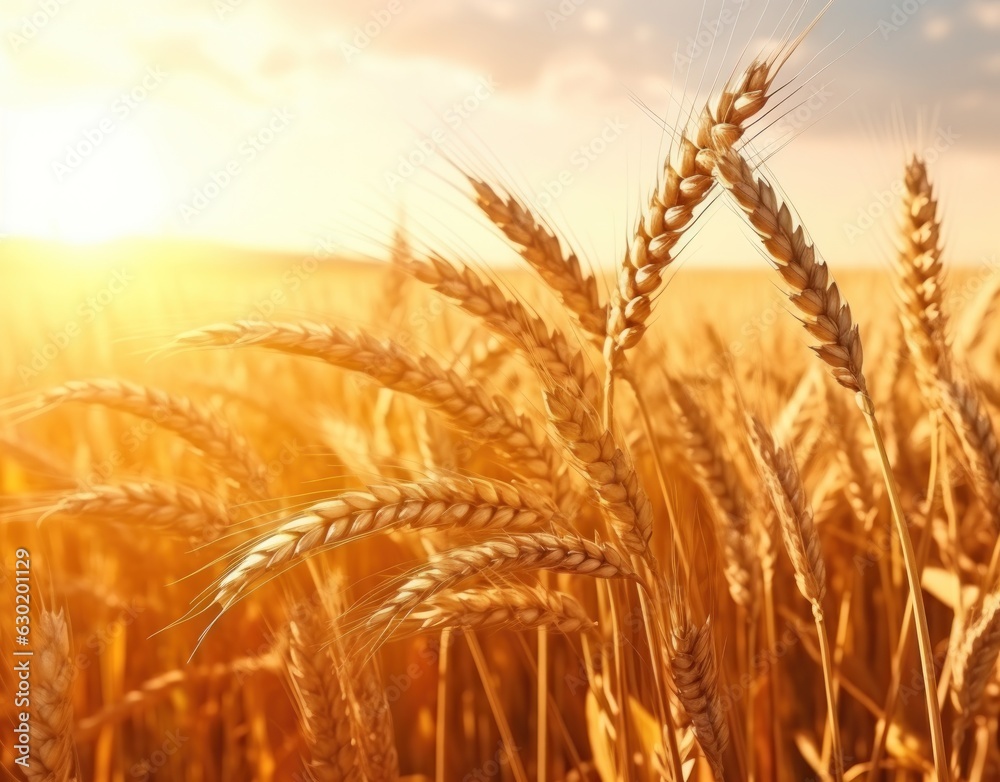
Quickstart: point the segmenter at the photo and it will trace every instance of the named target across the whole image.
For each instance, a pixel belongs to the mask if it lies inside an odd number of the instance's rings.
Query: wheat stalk
[[[770,432],[759,420],[751,415],[747,422],[751,450],[776,514],[783,541],[794,571],[796,583],[802,595],[811,605],[819,643],[825,683],[835,779],[842,780],[844,776],[842,743],[838,715],[832,656],[825,624],[825,616],[822,603],[826,592],[826,569],[820,540],[814,524],[813,512],[808,503],[798,470],[791,455],[787,450],[776,445]]]
[[[729,150],[742,139],[751,119],[762,111],[769,101],[769,91],[780,69],[816,23],[818,18],[794,41],[768,58],[754,60],[740,77],[726,84],[714,105],[705,105],[694,124],[681,132],[676,150],[672,147],[665,160],[663,173],[640,220],[631,243],[622,259],[609,303],[604,354],[607,369],[604,392],[604,421],[610,427],[613,413],[615,378],[624,353],[638,344],[646,330],[656,293],[661,287],[663,275],[675,258],[675,247],[684,233],[693,223],[695,212],[705,202],[715,183],[714,152]]]
[[[784,544],[793,566],[797,585],[804,598],[814,606],[821,605],[826,593],[826,572],[820,540],[816,531],[813,516],[798,470],[790,453],[776,444],[770,432],[759,419],[751,415],[747,422],[751,452],[776,515]]]
[[[439,364],[429,356],[412,354],[392,340],[378,340],[365,333],[351,334],[333,326],[304,322],[289,324],[240,321],[230,324],[219,324],[183,334],[176,339],[179,344],[201,346],[257,346],[289,354],[315,358],[331,365],[365,374],[387,388],[412,396],[443,414],[456,426],[477,440],[491,443],[513,459],[522,474],[550,483],[557,499],[565,500],[572,493],[558,456],[547,441],[536,433],[530,421],[515,411],[505,399],[490,395],[478,384]]]
[[[147,419],[168,430],[173,431],[214,461],[227,467],[235,479],[257,496],[263,495],[266,484],[266,471],[243,436],[222,421],[218,414],[189,398],[127,381],[111,379],[95,379],[80,381],[71,381],[47,391],[39,399],[39,407],[70,402],[99,405]]]
[[[694,624],[686,608],[672,605],[672,628],[668,639],[669,657],[668,663],[677,696],[691,720],[691,727],[712,769],[714,780],[724,779],[724,754],[729,742],[729,731],[725,713],[718,695],[719,677],[710,619],[700,626]]]
[[[410,613],[400,627],[400,633],[408,635],[449,628],[473,630],[513,628],[523,630],[545,627],[569,634],[581,632],[594,634],[596,626],[576,599],[565,593],[540,587],[511,584],[502,586],[471,589],[440,594]]]
[[[562,303],[589,334],[604,339],[606,324],[606,308],[601,304],[596,277],[583,271],[576,255],[571,253],[564,256],[559,239],[543,224],[539,222],[528,208],[512,195],[500,193],[486,182],[471,176],[467,177],[476,194],[476,203],[483,212],[517,248],[522,257],[558,295]]]
[[[828,366],[838,383],[853,391],[868,425],[876,448],[897,534],[900,540],[914,614],[922,671],[925,682],[925,698],[934,748],[935,768],[942,782],[949,780],[943,730],[936,695],[936,675],[918,565],[882,434],[863,374],[863,350],[860,336],[849,307],[802,227],[796,224],[787,205],[781,202],[772,186],[763,177],[755,176],[748,162],[738,154],[731,150],[715,154],[716,176],[746,215],[789,288],[789,299],[799,309],[805,329],[820,342],[813,350]]]
[[[947,315],[944,310],[944,293],[942,251],[940,242],[941,224],[938,215],[938,206],[924,161],[914,156],[906,167],[900,243],[896,257],[897,281],[896,286],[901,304],[900,318],[906,342],[915,363],[918,379],[932,400],[939,377],[948,378],[950,366],[947,342]]]
[[[619,354],[637,345],[646,329],[655,294],[661,285],[663,274],[674,259],[674,247],[691,224],[696,210],[706,199],[714,184],[712,160],[704,155],[709,150],[729,149],[742,138],[749,120],[763,110],[769,99],[768,92],[784,60],[777,55],[766,60],[755,60],[738,79],[726,85],[714,106],[706,105],[693,126],[682,132],[676,153],[666,157],[663,174],[638,225],[635,235],[621,263],[609,306],[605,352],[609,367],[616,366]],[[790,55],[793,45],[784,57]]]
[[[374,660],[346,655],[342,640],[340,622],[343,612],[340,587],[334,578],[321,583],[316,595],[319,606],[301,606],[295,611],[289,652],[290,668],[312,761],[309,770],[316,780],[367,780],[391,782],[399,778],[398,759],[389,703]]]
[[[31,747],[28,766],[24,770],[26,778],[31,782],[68,782],[75,777],[72,692],[75,670],[70,652],[70,640],[68,627],[63,611],[43,610],[37,618],[32,630],[35,657],[30,661],[33,671],[31,694],[31,718],[30,727]]]
[[[399,763],[394,734],[393,722],[386,691],[374,663],[370,662],[357,671],[353,693],[355,716],[360,743],[364,750],[366,780],[373,782],[395,782],[399,777]]]
[[[455,301],[465,311],[480,319],[487,328],[509,341],[533,362],[538,371],[544,387],[570,385],[592,404],[598,399],[599,389],[594,373],[588,369],[585,357],[580,349],[573,346],[560,330],[551,328],[541,319],[531,313],[519,300],[507,298],[497,285],[482,278],[467,266],[457,268],[443,259],[436,256],[427,261],[413,260],[403,266],[408,272],[443,295]]]
[[[335,661],[325,643],[326,639],[320,624],[321,613],[316,612],[300,621],[291,623],[288,653],[288,667],[298,704],[311,759],[308,768],[316,782],[354,782],[364,779],[351,716],[351,705],[341,681]]]
[[[907,166],[903,202],[902,241],[897,255],[898,289],[902,305],[901,320],[908,350],[915,361],[917,378],[926,396],[944,408],[970,464],[974,488],[985,504],[994,524],[1000,527],[1000,451],[990,419],[983,409],[972,384],[960,377],[951,357],[951,348],[947,340],[948,324],[944,304],[944,283],[938,207],[925,163],[915,156]]]
[[[742,483],[734,464],[724,456],[723,440],[715,425],[696,400],[686,385],[676,380],[669,380],[669,387],[673,406],[683,427],[683,442],[689,462],[713,509],[718,525],[719,538],[725,555],[724,572],[734,602],[752,612],[756,610],[756,580],[755,576],[758,566],[753,537],[749,529],[746,500]]]
[[[304,558],[363,536],[395,530],[440,527],[477,531],[524,531],[538,528],[554,519],[555,511],[528,490],[491,481],[449,477],[427,482],[371,485],[366,492],[346,492],[333,499],[316,504],[285,522],[250,548],[219,582],[215,600],[227,609],[246,591],[276,569],[289,567]]]
[[[1000,446],[991,418],[981,405],[977,395],[962,379],[955,378],[950,380],[942,380],[939,386],[939,398],[956,434],[968,461],[973,488],[983,503],[995,528],[1000,530]]]
[[[145,482],[126,482],[118,485],[98,485],[62,496],[46,511],[42,518],[54,515],[93,517],[117,524],[138,522],[153,529],[189,536],[202,536],[218,532],[232,523],[228,507],[214,496],[185,486]]]
[[[593,411],[587,408],[578,396],[564,389],[556,388],[544,396],[549,415],[562,440],[570,451],[580,470],[596,493],[613,526],[629,552],[642,556],[647,555],[652,534],[653,514],[652,507],[631,461],[617,445],[613,434],[602,427]]]
[[[853,319],[850,308],[828,270],[801,226],[796,225],[789,207],[780,201],[772,186],[763,178],[755,175],[748,161],[733,151],[715,153],[717,178],[745,213],[789,288],[789,299],[799,310],[804,327],[820,343],[812,349],[828,366],[837,382],[856,393],[868,394],[863,371],[863,350],[858,328]]]
[[[624,556],[613,547],[570,535],[558,536],[546,533],[517,533],[471,546],[452,549],[436,555],[424,566],[418,569],[397,588],[394,593],[379,609],[372,613],[366,623],[369,630],[377,631],[394,626],[419,606],[465,579],[475,575],[498,576],[509,573],[521,573],[543,570],[602,578],[635,578],[635,573]]]
[[[986,688],[1000,655],[1000,592],[994,591],[985,598],[978,613],[970,623],[958,648],[955,657],[952,691],[957,710],[956,720],[953,731],[953,751],[957,757],[961,749],[968,724],[979,711]]]

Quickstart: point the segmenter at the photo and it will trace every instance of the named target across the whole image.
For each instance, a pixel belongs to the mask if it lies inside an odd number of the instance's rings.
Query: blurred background
[[[824,2],[774,3],[763,0],[647,3],[639,0],[287,0],[151,0],[140,5],[103,0],[8,0],[0,13],[0,229],[8,241],[21,237],[79,244],[142,236],[291,252],[311,252],[320,240],[343,255],[385,256],[384,247],[403,213],[414,235],[489,263],[508,263],[514,256],[482,229],[454,175],[455,163],[503,182],[554,221],[591,264],[611,268],[661,165],[667,131],[680,125],[698,96],[705,96],[741,62],[821,10]],[[837,0],[779,79],[792,81],[755,129],[755,142],[832,264],[880,265],[888,249],[891,220],[883,203],[899,182],[904,152],[918,149],[931,156],[951,220],[949,262],[980,265],[996,253],[993,187],[1000,169],[1000,2],[993,0]],[[728,205],[719,200],[711,232],[698,232],[684,256],[700,265],[763,264]]]

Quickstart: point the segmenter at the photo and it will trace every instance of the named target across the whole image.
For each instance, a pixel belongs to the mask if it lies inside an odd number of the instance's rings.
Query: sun
[[[112,115],[101,116],[83,107],[31,108],[6,112],[0,146],[0,231],[10,236],[26,236],[78,243],[99,242],[128,236],[149,235],[161,232],[169,214],[162,166],[151,143],[136,123],[122,122]]]

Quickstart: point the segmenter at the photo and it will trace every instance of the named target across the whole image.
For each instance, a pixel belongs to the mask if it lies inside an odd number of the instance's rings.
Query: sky
[[[420,244],[483,262],[507,263],[514,257],[476,213],[459,172],[468,169],[516,193],[554,226],[589,264],[614,265],[658,176],[669,136],[735,70],[805,27],[825,3],[784,0],[186,0],[5,0],[0,16],[0,234],[82,242],[141,236],[199,239],[304,253],[333,246],[348,254],[380,255],[401,220]],[[1000,160],[1000,0],[836,0],[782,71],[770,113],[751,129],[750,149],[792,204],[830,263],[880,265],[891,254],[893,218],[906,153],[928,156],[942,200],[949,257],[955,263],[994,263],[999,250],[995,227]],[[714,265],[764,263],[726,197],[713,200],[683,246],[684,263]]]

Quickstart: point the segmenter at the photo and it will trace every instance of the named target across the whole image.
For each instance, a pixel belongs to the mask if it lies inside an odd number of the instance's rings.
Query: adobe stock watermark
[[[215,0],[214,6],[217,17],[221,20],[225,20],[225,18],[239,9],[245,4],[245,0]]]
[[[125,266],[113,270],[102,288],[83,299],[76,308],[76,317],[68,320],[47,333],[45,342],[34,349],[29,360],[18,363],[18,376],[24,385],[35,379],[44,371],[84,333],[85,327],[91,324],[121,295],[126,292],[134,280],[132,273]]]
[[[239,509],[253,502],[256,498],[270,496],[269,489],[290,467],[298,462],[304,450],[296,438],[282,441],[280,450],[276,456],[263,464],[263,473],[259,478],[250,480],[247,486],[243,487],[227,503],[227,510]],[[229,519],[215,518],[203,526],[200,537],[202,544],[214,541],[230,529]]]
[[[780,138],[797,132],[803,129],[816,119],[822,110],[835,95],[829,86],[819,87],[812,86],[809,97],[802,101],[774,124],[773,129],[776,135]]]
[[[150,66],[140,81],[133,87],[121,92],[111,105],[109,113],[92,126],[83,131],[77,140],[67,145],[61,158],[53,161],[52,168],[58,182],[62,182],[73,173],[111,137],[124,121],[150,97],[163,83],[167,75],[159,66]]]
[[[743,8],[748,5],[749,0],[725,0],[723,7],[718,15],[714,18],[705,20],[696,34],[687,38],[683,48],[675,53],[674,59],[676,67],[682,72],[713,47],[714,43],[725,31],[736,23]]]
[[[165,735],[165,739],[160,746],[145,758],[132,765],[129,772],[131,778],[138,780],[147,780],[156,775],[156,773],[166,765],[171,757],[176,754],[190,738],[178,730],[168,730]]]
[[[719,691],[719,702],[723,712],[727,712],[743,701],[752,691],[754,683],[760,676],[770,671],[791,649],[797,645],[800,639],[792,624],[787,622],[780,637],[775,638],[775,646],[764,648],[754,654],[751,663],[751,670],[743,672],[736,681],[732,681]]]
[[[949,289],[945,304],[946,312],[958,313],[967,305],[979,296],[985,285],[993,278],[1000,273],[1000,260],[997,255],[982,258],[982,265],[977,268],[977,272],[964,281],[961,286]]]
[[[607,119],[601,131],[572,152],[569,158],[569,165],[550,178],[543,181],[540,189],[535,195],[536,202],[544,208],[549,207],[573,185],[577,176],[584,173],[624,134],[628,126],[617,117]]]
[[[852,245],[900,201],[906,191],[905,179],[899,178],[891,183],[889,187],[880,191],[872,191],[873,199],[865,206],[860,208],[854,221],[843,225],[844,235]],[[948,129],[938,129],[933,142],[919,155],[926,164],[932,165],[940,159],[942,155],[957,143],[962,136],[949,127]]]
[[[444,112],[443,119],[448,128],[438,126],[425,136],[417,140],[409,151],[400,153],[395,166],[392,170],[385,172],[384,178],[390,192],[394,193],[397,187],[430,161],[439,150],[446,145],[449,139],[449,133],[458,129],[472,117],[496,92],[497,84],[490,74],[480,78],[474,88],[463,98],[452,103]]]
[[[347,63],[352,64],[353,60],[358,56],[380,36],[404,10],[403,0],[390,0],[382,7],[370,12],[368,20],[354,28],[350,40],[341,44],[341,51]]]
[[[282,135],[288,129],[294,116],[289,108],[280,108],[273,111],[269,120],[257,130],[249,135],[239,144],[236,155],[219,168],[212,171],[207,181],[195,189],[189,201],[182,203],[179,207],[179,212],[185,223],[189,224],[201,214],[243,173],[247,164],[251,163]]]
[[[15,53],[19,51],[26,45],[37,37],[60,14],[63,7],[70,4],[71,0],[42,0],[38,3],[37,10],[22,18],[16,30],[8,33],[8,41]]]
[[[698,394],[717,384],[725,375],[736,359],[744,355],[750,346],[760,342],[764,335],[781,319],[787,299],[775,297],[770,300],[769,304],[757,313],[750,316],[740,326],[740,338],[733,340],[724,346],[722,352],[715,355],[712,360],[691,384],[692,389]]]
[[[584,5],[589,1],[587,0],[561,0],[556,7],[546,9],[545,16],[551,30],[555,31],[559,25],[564,23]]]
[[[877,27],[884,40],[888,40],[892,35],[900,30],[927,4],[928,0],[903,0],[892,5],[892,13],[886,18],[880,20]]]
[[[282,273],[279,283],[265,295],[255,299],[250,309],[241,319],[257,325],[268,322],[280,307],[288,303],[288,293],[297,293],[319,269],[322,262],[334,257],[337,245],[331,237],[323,236],[316,240],[312,254],[292,264]]]
[[[444,315],[448,307],[441,296],[435,296],[424,303],[410,310],[407,315],[406,322],[407,328],[401,331],[393,340],[394,345],[403,351],[414,351],[419,353],[419,343],[424,340],[432,325]],[[351,372],[350,381],[354,388],[360,391],[370,389],[381,389],[385,385],[376,378],[399,371],[399,359],[395,351],[374,353],[356,372]]]
[[[91,634],[88,638],[85,645],[86,651],[80,651],[73,659],[73,664],[77,670],[86,670],[94,660],[99,658],[112,642],[116,638],[127,630],[145,610],[145,606],[137,602],[134,597],[128,604],[121,608],[116,618],[106,625],[102,629]]]
[[[477,768],[462,777],[462,782],[486,782],[501,775],[501,771],[512,762],[511,753],[501,740],[497,745],[497,749],[493,756]],[[522,748],[515,745],[512,749],[514,753],[520,753]]]

